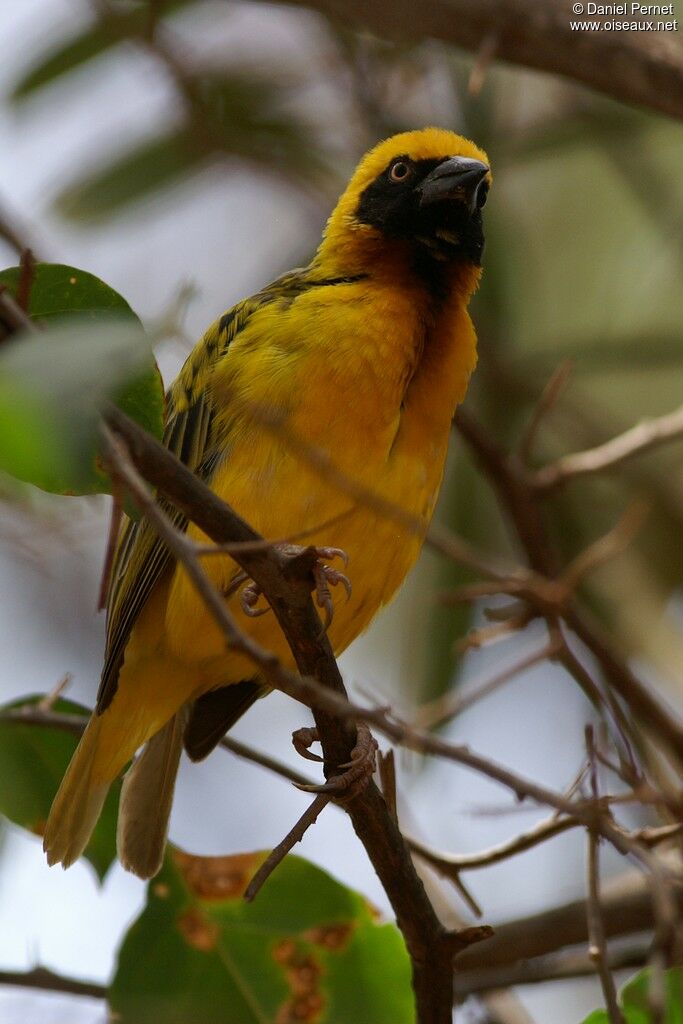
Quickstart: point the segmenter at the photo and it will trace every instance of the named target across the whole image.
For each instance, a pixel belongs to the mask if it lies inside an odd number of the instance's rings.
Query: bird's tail
[[[186,709],[182,707],[159,732],[150,739],[141,755],[135,761],[124,778],[120,801],[117,834],[118,856],[124,868],[143,878],[151,878],[157,873],[162,864],[176,779],[188,715]]]
[[[56,795],[45,827],[43,847],[50,865],[61,862],[66,869],[81,855],[87,844],[99,817],[110,786],[117,773],[112,774],[102,770],[100,754],[102,747],[100,740],[103,719],[93,714],[87,726]]]

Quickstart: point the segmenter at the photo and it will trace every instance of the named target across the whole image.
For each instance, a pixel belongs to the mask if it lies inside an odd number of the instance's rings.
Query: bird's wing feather
[[[209,483],[221,448],[215,432],[215,410],[206,384],[214,363],[224,355],[233,339],[243,328],[254,311],[272,298],[274,286],[236,305],[210,328],[189,357],[176,381],[167,394],[167,419],[163,441],[166,447],[203,480]],[[127,521],[121,534],[113,566],[107,605],[107,630],[105,659],[96,707],[98,713],[102,713],[110,703],[116,691],[119,672],[127,642],[134,624],[154,586],[173,563],[172,557],[147,520]],[[157,502],[178,529],[186,529],[186,517],[160,496]]]
[[[216,464],[226,445],[216,429],[217,421],[208,382],[216,362],[225,356],[233,339],[240,333],[256,311],[273,302],[288,304],[310,288],[346,283],[348,278],[329,278],[312,274],[308,268],[285,274],[248,299],[240,302],[216,321],[193,350],[167,395],[167,419],[163,441],[166,447],[203,480],[210,483]],[[149,523],[144,520],[127,522],[121,534],[113,566],[107,605],[107,628],[105,660],[95,709],[99,715],[108,707],[116,691],[119,672],[127,642],[134,624],[153,588],[174,560]],[[187,524],[185,516],[160,496],[157,502],[178,529],[184,530]]]

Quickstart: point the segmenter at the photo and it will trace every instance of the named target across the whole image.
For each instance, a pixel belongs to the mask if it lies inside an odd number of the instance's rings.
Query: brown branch
[[[392,905],[411,958],[419,1024],[445,1024],[452,1019],[452,959],[445,932],[428,899],[399,830],[373,782],[344,803],[354,827],[369,856]],[[344,686],[326,635],[322,631],[311,598],[311,580],[288,572],[288,559],[275,548],[235,553],[234,558],[262,589],[289,642],[300,672],[317,680],[317,689],[346,706]],[[116,409],[109,409],[107,423],[124,441],[138,472],[142,474],[217,543],[263,540],[242,520],[161,445],[154,441]],[[350,762],[356,734],[345,719],[319,705],[313,710],[326,761],[326,774],[339,774],[337,767]],[[219,597],[221,625],[228,625],[225,603]],[[272,656],[266,665],[274,674],[276,663]],[[281,677],[294,675],[281,670]],[[294,695],[301,700],[301,690]]]
[[[272,873],[297,843],[301,841],[309,827],[313,825],[322,811],[330,801],[330,797],[326,794],[318,794],[310,805],[282,841],[273,848],[271,852],[250,881],[244,893],[244,898],[248,903],[253,900]]]
[[[586,900],[579,899],[526,917],[498,924],[494,936],[482,949],[467,951],[457,961],[458,970],[465,972],[515,964],[555,952],[569,946],[588,943]],[[648,878],[636,871],[630,871],[602,885],[601,898],[602,919],[606,938],[628,935],[652,930],[655,925],[651,888]],[[679,875],[673,894],[672,912],[683,913],[683,881]]]
[[[579,452],[571,453],[544,467],[534,474],[531,482],[539,491],[547,492],[574,478],[613,469],[625,460],[644,453],[659,445],[683,438],[683,406],[669,414],[643,421],[625,432],[596,447]]]
[[[395,0],[390,5],[378,0],[289,0],[290,3],[312,7],[331,17],[372,31],[379,36],[411,40],[433,37],[478,54],[486,37],[496,34],[496,58],[566,77],[625,102],[641,105],[677,118],[683,118],[683,51],[679,32],[612,32],[572,31],[570,21],[577,20],[568,6],[551,0],[456,0],[423,0],[417,21],[412,0]]]
[[[77,736],[81,735],[87,723],[87,718],[81,715],[61,712],[43,708],[40,703],[6,709],[0,713],[0,721],[9,721],[24,725],[53,728]],[[261,766],[300,787],[314,785],[314,780],[283,763],[227,735],[219,742],[219,746],[239,757]]]
[[[38,967],[26,972],[0,971],[0,985],[8,985],[34,989],[50,991],[101,999],[105,999],[107,995],[107,987],[94,983],[80,981],[59,975],[45,968]]]
[[[521,438],[517,448],[519,456],[523,463],[528,462],[532,454],[537,435],[542,422],[556,404],[566,386],[573,367],[572,360],[566,359],[554,371],[543,389]]]
[[[502,843],[478,853],[457,855],[433,850],[420,842],[407,837],[407,841],[412,851],[432,865],[437,872],[445,877],[456,878],[463,871],[485,868],[528,850],[539,844],[547,841],[553,837],[583,824],[580,820],[570,816],[560,817],[555,813],[551,818],[541,822],[528,831]]]
[[[461,714],[480,700],[494,692],[519,674],[548,659],[552,660],[559,651],[559,644],[553,640],[540,649],[532,652],[490,677],[474,684],[463,694],[459,690],[451,691],[420,707],[415,714],[415,725],[420,728],[433,728]]]
[[[596,971],[599,976],[610,1024],[624,1024],[624,1019],[618,1005],[616,987],[609,967],[607,943],[603,924],[600,900],[599,845],[600,838],[595,829],[588,828],[587,833],[587,889],[586,912],[588,935],[588,956],[595,966]],[[596,760],[592,726],[586,728],[586,738],[590,767],[591,791],[595,801],[599,796]]]
[[[588,954],[571,952],[539,957],[513,964],[456,972],[454,989],[457,1000],[471,995],[504,988],[591,976],[595,973],[595,966]],[[647,963],[649,945],[642,943],[611,953],[607,961],[611,972],[632,968],[640,968]]]
[[[0,337],[22,331],[33,332],[37,330],[36,326],[12,296],[5,285],[0,285],[0,329],[2,333]]]
[[[471,416],[459,409],[455,418],[456,426],[468,443],[497,494],[500,505],[508,514],[533,569],[546,583],[546,591],[561,575],[557,554],[552,545],[537,500],[537,493],[524,466],[518,458],[505,452],[480,426]],[[634,718],[651,730],[679,761],[683,759],[683,722],[645,685],[616,653],[611,642],[594,618],[566,593],[556,600],[554,609],[552,599],[544,611],[550,627],[556,627],[559,610],[570,629],[576,634],[595,657],[608,683],[628,706]],[[527,598],[534,600],[533,588],[527,592]],[[576,676],[581,685],[586,682]]]

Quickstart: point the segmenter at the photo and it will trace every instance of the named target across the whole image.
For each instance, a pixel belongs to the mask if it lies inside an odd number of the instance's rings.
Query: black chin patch
[[[395,156],[385,170],[361,194],[356,216],[359,221],[377,228],[388,238],[405,240],[414,247],[416,263],[420,268],[432,264],[462,261],[480,266],[484,245],[481,211],[477,209],[470,215],[465,203],[451,199],[420,206],[419,184],[441,163],[443,159],[427,159],[413,162],[406,156]],[[390,172],[397,161],[405,161],[411,167],[411,174],[401,181],[391,181]]]

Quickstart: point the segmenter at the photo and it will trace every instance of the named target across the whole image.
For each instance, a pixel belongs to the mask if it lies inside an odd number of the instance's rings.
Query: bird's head
[[[321,252],[342,254],[347,264],[362,265],[365,261],[400,255],[424,276],[441,276],[448,265],[456,264],[480,267],[484,243],[481,212],[490,187],[491,175],[486,154],[470,141],[450,131],[434,128],[397,134],[377,145],[362,159],[331,216],[326,229]]]

